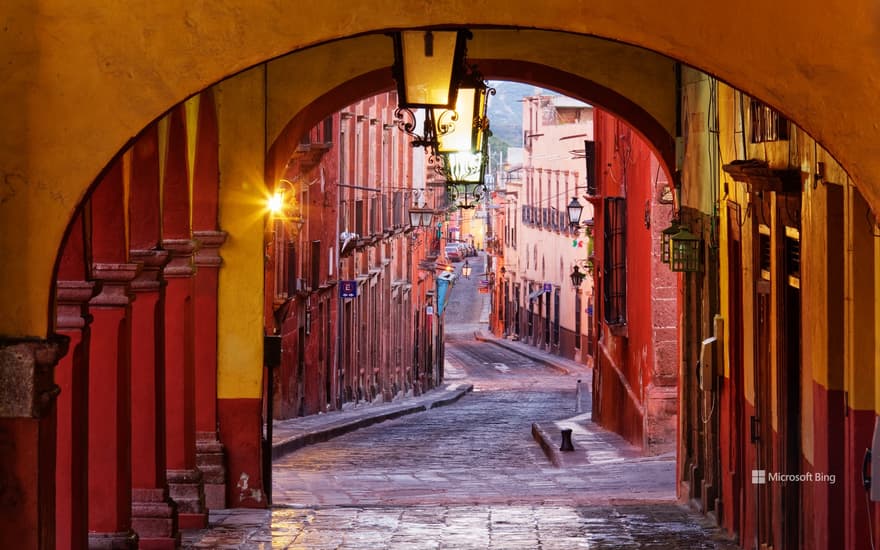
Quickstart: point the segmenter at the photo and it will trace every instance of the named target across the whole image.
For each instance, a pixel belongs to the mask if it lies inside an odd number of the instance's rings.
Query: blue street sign
[[[340,298],[353,298],[357,297],[357,280],[345,280],[340,282],[339,286]]]
[[[553,287],[552,283],[545,283],[544,282],[543,287],[544,292],[552,292],[553,288]]]

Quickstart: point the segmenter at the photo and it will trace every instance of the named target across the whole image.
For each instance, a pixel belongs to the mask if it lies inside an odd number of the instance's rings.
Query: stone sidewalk
[[[643,456],[641,450],[618,435],[594,424],[591,419],[591,394],[592,370],[589,366],[547,352],[536,347],[519,341],[496,337],[484,330],[479,330],[474,333],[477,340],[491,343],[543,363],[556,370],[579,379],[581,392],[580,407],[577,406],[577,397],[573,402],[571,416],[561,418],[552,422],[537,422],[532,424],[532,435],[552,464],[559,467],[609,463],[626,461],[659,460],[674,460],[674,456]],[[562,451],[562,432],[566,429],[572,429],[571,439],[574,451]]]
[[[460,382],[450,382],[416,397],[405,397],[395,401],[373,404],[369,403],[326,413],[274,421],[273,426],[272,458],[275,460],[305,446],[325,441],[364,427],[388,420],[446,405],[453,403],[472,390],[473,385]]]

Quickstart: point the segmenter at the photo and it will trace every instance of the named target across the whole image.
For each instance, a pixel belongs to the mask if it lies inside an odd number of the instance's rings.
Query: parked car
[[[445,248],[445,255],[449,261],[454,262],[459,262],[463,260],[463,255],[460,248],[458,244],[452,243],[454,244],[448,244]]]

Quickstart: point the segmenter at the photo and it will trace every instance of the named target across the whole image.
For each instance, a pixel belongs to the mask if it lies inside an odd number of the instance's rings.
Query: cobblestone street
[[[373,425],[321,443],[308,446],[274,461],[273,511],[212,511],[210,530],[185,534],[185,548],[515,549],[588,548],[736,548],[720,537],[703,517],[684,508],[674,501],[674,456],[645,457],[621,439],[592,425],[587,414],[578,454],[583,459],[555,468],[530,434],[532,422],[548,423],[575,416],[575,390],[578,377],[588,382],[589,372],[572,363],[568,373],[537,358],[533,360],[511,349],[474,339],[486,306],[483,295],[477,295],[474,281],[461,279],[456,286],[457,296],[446,315],[463,322],[449,327],[447,334],[447,380],[473,383],[474,389],[454,403]],[[583,410],[590,411],[588,394],[583,401]]]

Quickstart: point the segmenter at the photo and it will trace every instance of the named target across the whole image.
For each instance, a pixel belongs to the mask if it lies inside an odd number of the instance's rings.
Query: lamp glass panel
[[[430,211],[426,211],[421,213],[421,226],[427,227],[431,225],[431,222],[433,217],[433,213]]]
[[[437,133],[439,153],[468,152],[480,150],[475,142],[474,129],[475,116],[480,114],[477,110],[479,98],[475,97],[479,94],[475,88],[459,88],[455,108],[455,118],[453,122],[450,114],[441,109],[434,109],[434,117],[438,124]]]
[[[469,183],[476,184],[481,182],[483,163],[484,158],[482,153],[458,152],[444,155],[445,170],[447,182],[452,183]]]
[[[433,31],[433,56],[426,55],[425,39],[426,31],[402,31],[401,38],[403,61],[403,76],[406,97],[405,104],[416,106],[449,106],[452,102],[453,93],[452,88],[453,64],[458,34],[458,31]]]
[[[412,209],[414,210],[410,210],[409,214],[410,218],[410,225],[415,227],[419,225],[421,214],[418,210]]]

